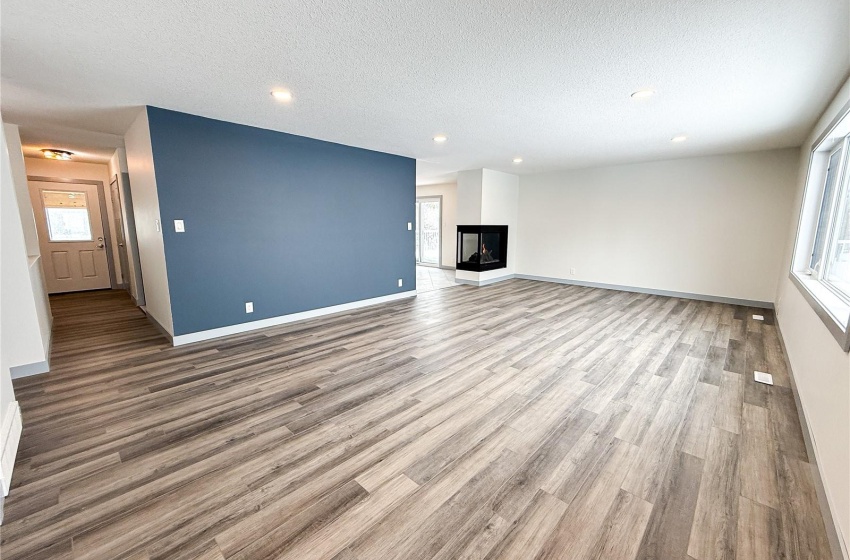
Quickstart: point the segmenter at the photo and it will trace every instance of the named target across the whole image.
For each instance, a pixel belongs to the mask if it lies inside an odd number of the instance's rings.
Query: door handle
[[[104,244],[102,243],[98,243],[96,246],[97,248],[102,249],[104,248]]]

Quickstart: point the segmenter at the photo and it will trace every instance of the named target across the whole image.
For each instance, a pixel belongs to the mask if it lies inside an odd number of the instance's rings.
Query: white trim
[[[720,296],[655,289],[576,280],[521,274],[516,274],[515,278],[530,280],[572,285],[595,288],[640,293],[663,296],[714,302],[727,304],[769,309],[774,309],[774,304],[770,302]]]
[[[8,495],[11,486],[12,472],[15,462],[16,454],[22,431],[22,423],[18,401],[13,401],[8,406],[0,432],[0,465],[0,487],[2,487],[2,496]]]
[[[17,379],[49,372],[49,362],[45,360],[38,362],[10,367],[11,379]]]
[[[181,335],[172,336],[172,345],[178,346],[250,331],[323,316],[408,298],[417,296],[416,290],[404,292],[322,308],[244,323]]]
[[[514,274],[509,274],[509,275],[481,280],[475,280],[463,278],[457,278],[456,276],[455,282],[458,284],[471,285],[480,287],[504,281],[516,278],[518,276]]]

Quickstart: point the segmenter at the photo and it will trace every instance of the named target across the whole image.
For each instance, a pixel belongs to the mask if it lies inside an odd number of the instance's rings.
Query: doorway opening
[[[416,199],[416,265],[441,267],[441,243],[442,233],[441,229],[442,215],[442,197],[424,197]]]
[[[442,223],[443,213],[442,196],[416,197],[416,210],[415,253],[417,280],[417,292],[421,293],[444,288],[455,286],[454,270],[443,270],[442,253]]]
[[[39,243],[42,265],[47,292],[52,294],[113,288],[117,286],[110,236],[105,188],[103,182],[29,176],[29,189]]]

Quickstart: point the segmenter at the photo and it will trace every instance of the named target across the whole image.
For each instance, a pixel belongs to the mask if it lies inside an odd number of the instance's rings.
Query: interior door
[[[46,284],[49,293],[58,293],[109,288],[111,285],[98,189],[96,185],[72,183],[59,183],[35,181],[30,183],[30,193],[35,216]]]
[[[118,248],[118,261],[120,266],[121,276],[121,284],[125,289],[129,289],[129,271],[128,256],[124,231],[122,207],[121,195],[117,175],[110,184],[111,197],[114,220],[115,232]]]
[[[441,242],[441,198],[418,198],[417,203],[417,263],[438,266],[440,265]]]

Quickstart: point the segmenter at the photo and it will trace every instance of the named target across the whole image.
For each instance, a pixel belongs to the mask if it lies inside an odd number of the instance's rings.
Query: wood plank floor
[[[520,280],[479,288],[461,286],[350,313],[177,348],[169,346],[122,293],[100,292],[53,297],[55,330],[52,373],[15,381],[25,426],[2,532],[2,558],[268,559],[514,559],[828,559],[828,545],[773,316],[752,320],[753,308]],[[774,374],[773,388],[752,382],[754,368]]]

